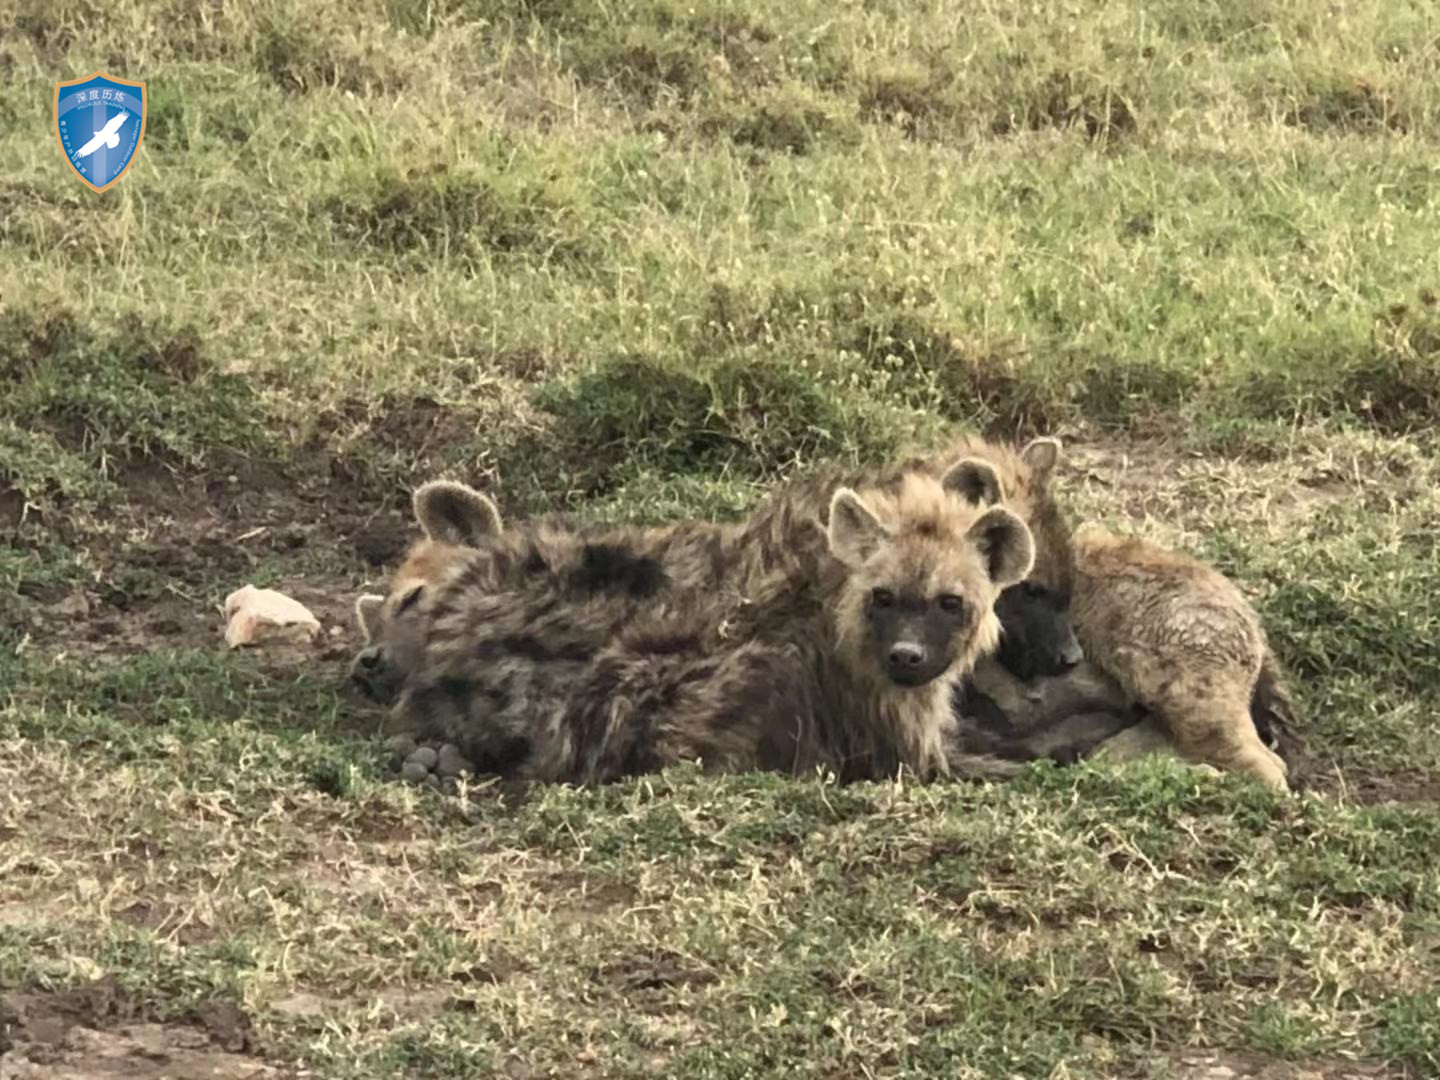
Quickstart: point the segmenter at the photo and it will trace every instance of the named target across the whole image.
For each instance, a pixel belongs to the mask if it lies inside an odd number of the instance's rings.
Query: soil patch
[[[223,648],[222,595],[251,581],[280,589],[310,607],[322,623],[323,635],[310,647],[286,649],[266,646],[265,661],[290,670],[299,665],[329,665],[340,679],[360,641],[353,614],[354,598],[368,582],[376,585],[416,535],[406,499],[386,499],[356,480],[335,477],[329,455],[315,454],[282,473],[268,464],[232,458],[202,471],[181,471],[153,459],[128,462],[120,477],[128,502],[102,520],[70,519],[33,527],[84,555],[93,579],[80,586],[34,589],[19,621],[35,647],[58,658],[105,655],[126,656],[160,649]]]
[[[1332,766],[1328,771],[1316,771],[1310,778],[1314,788],[1330,796],[1344,799],[1357,805],[1427,805],[1432,806],[1440,804],[1440,776],[1421,770],[1380,772],[1358,767],[1348,767],[1342,772]]]
[[[200,1004],[183,1020],[162,1022],[148,1015],[144,1004],[109,975],[91,984],[59,992],[17,992],[0,999],[0,1080],[94,1080],[117,1077],[150,1080],[288,1080],[298,1074],[261,1060],[249,1016],[235,1003],[218,999]]]

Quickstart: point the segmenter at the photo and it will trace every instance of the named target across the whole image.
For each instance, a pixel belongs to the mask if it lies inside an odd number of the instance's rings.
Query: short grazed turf
[[[1000,4],[619,0],[17,2],[0,12],[0,1078],[83,1075],[107,1058],[137,1076],[739,1076],[1313,1077],[1440,1075],[1440,613],[1440,261],[1440,8],[1415,0]],[[1009,786],[828,783],[674,772],[593,792],[480,784],[452,799],[394,783],[376,745],[384,717],[343,688],[352,601],[402,550],[409,488],[442,472],[491,489],[510,514],[562,508],[613,521],[738,515],[776,478],[827,460],[871,461],[959,426],[1009,438],[1058,433],[1070,449],[1060,482],[1070,509],[1208,557],[1253,596],[1295,685],[1318,766],[1314,792],[1292,801],[1167,763],[1036,770]],[[97,196],[67,172],[49,126],[53,83],[98,69],[147,81],[152,104],[140,159],[117,186]],[[224,654],[217,605],[245,581],[284,588],[321,614],[326,634],[312,649]]]

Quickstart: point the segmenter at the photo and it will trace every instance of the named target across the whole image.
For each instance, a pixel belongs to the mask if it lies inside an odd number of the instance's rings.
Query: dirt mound
[[[144,1003],[109,976],[90,984],[61,992],[17,992],[0,999],[0,1080],[112,1080],[117,1077],[148,1080],[285,1080],[298,1074],[269,1065],[260,1058],[249,1016],[235,1003],[218,999],[202,1004],[181,1022],[161,1022],[148,1015]]]

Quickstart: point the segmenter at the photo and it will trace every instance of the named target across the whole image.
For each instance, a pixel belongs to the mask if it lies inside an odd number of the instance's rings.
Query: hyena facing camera
[[[753,583],[746,597],[696,594],[679,603],[659,602],[628,621],[614,642],[593,658],[567,634],[575,605],[552,589],[527,588],[522,597],[467,590],[461,569],[436,598],[424,666],[410,678],[398,708],[424,733],[457,742],[470,758],[504,774],[594,783],[688,759],[722,771],[759,768],[801,773],[823,765],[846,779],[886,776],[903,766],[923,775],[946,772],[952,684],[999,641],[994,602],[1001,588],[1023,578],[1033,560],[1033,544],[1025,524],[1004,507],[976,507],[963,493],[984,463],[962,462],[940,479],[908,476],[895,492],[836,492],[825,529],[791,540],[780,570]]]

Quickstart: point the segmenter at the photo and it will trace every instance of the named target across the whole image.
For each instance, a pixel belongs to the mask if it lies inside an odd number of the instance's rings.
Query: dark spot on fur
[[[688,629],[679,629],[674,631],[657,630],[633,635],[627,643],[627,648],[634,653],[658,656],[671,656],[695,650],[699,647],[700,639],[698,634]]]
[[[565,640],[557,642],[547,642],[534,635],[518,634],[479,643],[473,655],[478,659],[487,660],[509,657],[513,657],[536,663],[546,663],[556,661],[587,662],[594,656],[594,650],[590,645],[580,642]]]
[[[650,556],[637,555],[618,545],[603,543],[589,543],[584,546],[580,564],[573,573],[572,580],[576,588],[591,592],[617,592],[640,598],[654,596],[666,583],[666,576],[659,562]]]
[[[531,746],[529,740],[519,735],[507,735],[497,739],[487,749],[486,753],[477,755],[477,766],[481,772],[508,775],[516,771],[531,754]]]

